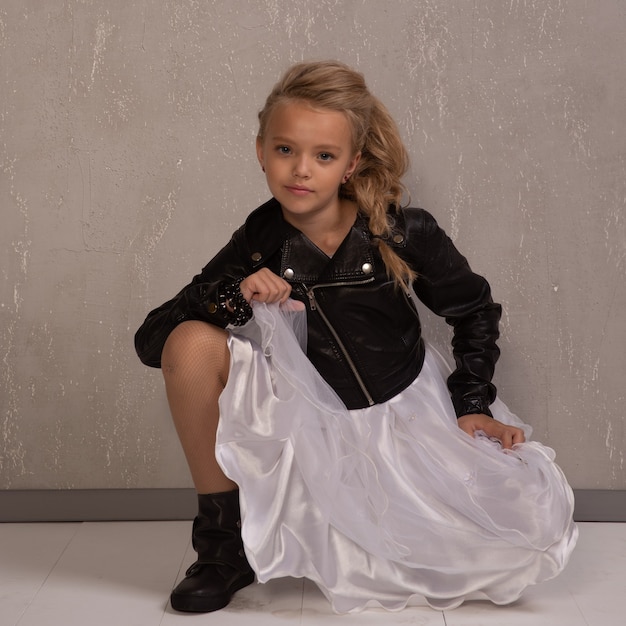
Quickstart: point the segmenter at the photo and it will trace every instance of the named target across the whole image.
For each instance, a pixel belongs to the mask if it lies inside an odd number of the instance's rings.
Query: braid
[[[390,234],[388,211],[394,211],[401,206],[403,196],[406,190],[401,180],[408,167],[408,155],[399,135],[396,125],[386,108],[378,99],[372,96],[372,106],[369,128],[362,150],[361,159],[356,170],[341,192],[355,200],[361,210],[368,218],[368,226],[373,235],[377,237],[378,246],[389,277],[394,279],[396,284],[405,286],[416,277],[415,272],[384,241]]]

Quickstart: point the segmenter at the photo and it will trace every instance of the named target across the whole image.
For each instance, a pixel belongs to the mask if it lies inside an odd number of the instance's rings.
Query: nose
[[[300,155],[296,160],[294,165],[293,176],[296,178],[303,178],[305,179],[310,177],[310,167],[308,163],[308,160],[305,155]]]

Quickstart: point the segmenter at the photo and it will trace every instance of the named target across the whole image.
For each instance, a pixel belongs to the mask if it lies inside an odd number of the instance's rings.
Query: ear
[[[354,156],[348,165],[345,174],[348,178],[353,174],[360,160],[362,155],[361,150],[354,155]]]
[[[256,148],[257,158],[261,167],[263,171],[265,171],[264,166],[264,152],[261,138],[257,137],[256,140]]]

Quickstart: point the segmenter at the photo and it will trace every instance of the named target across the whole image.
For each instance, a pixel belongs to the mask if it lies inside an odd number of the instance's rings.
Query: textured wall
[[[397,119],[414,161],[407,180],[414,202],[431,210],[492,285],[495,297],[505,305],[501,361],[496,381],[506,403],[535,427],[537,436],[553,447],[575,488],[624,488],[624,312],[626,308],[626,192],[624,48],[626,5],[620,0],[508,0],[458,1],[296,0],[5,0],[0,7],[0,231],[2,282],[0,286],[0,487],[9,488],[190,487],[186,469],[168,414],[159,372],[142,367],[132,351],[132,335],[149,309],[171,296],[217,251],[248,212],[268,196],[254,156],[255,115],[272,83],[289,63],[305,58],[339,58],[361,69]],[[428,318],[437,343],[448,337],[444,322]]]

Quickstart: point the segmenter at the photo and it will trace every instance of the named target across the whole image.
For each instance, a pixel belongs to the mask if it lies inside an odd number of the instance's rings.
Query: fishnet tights
[[[226,477],[217,463],[214,453],[217,427],[219,417],[218,400],[228,378],[230,356],[227,344],[227,333],[222,329],[200,321],[187,321],[177,326],[167,339],[162,355],[162,368],[170,410],[197,492],[203,494],[223,492],[235,489],[237,485]]]

